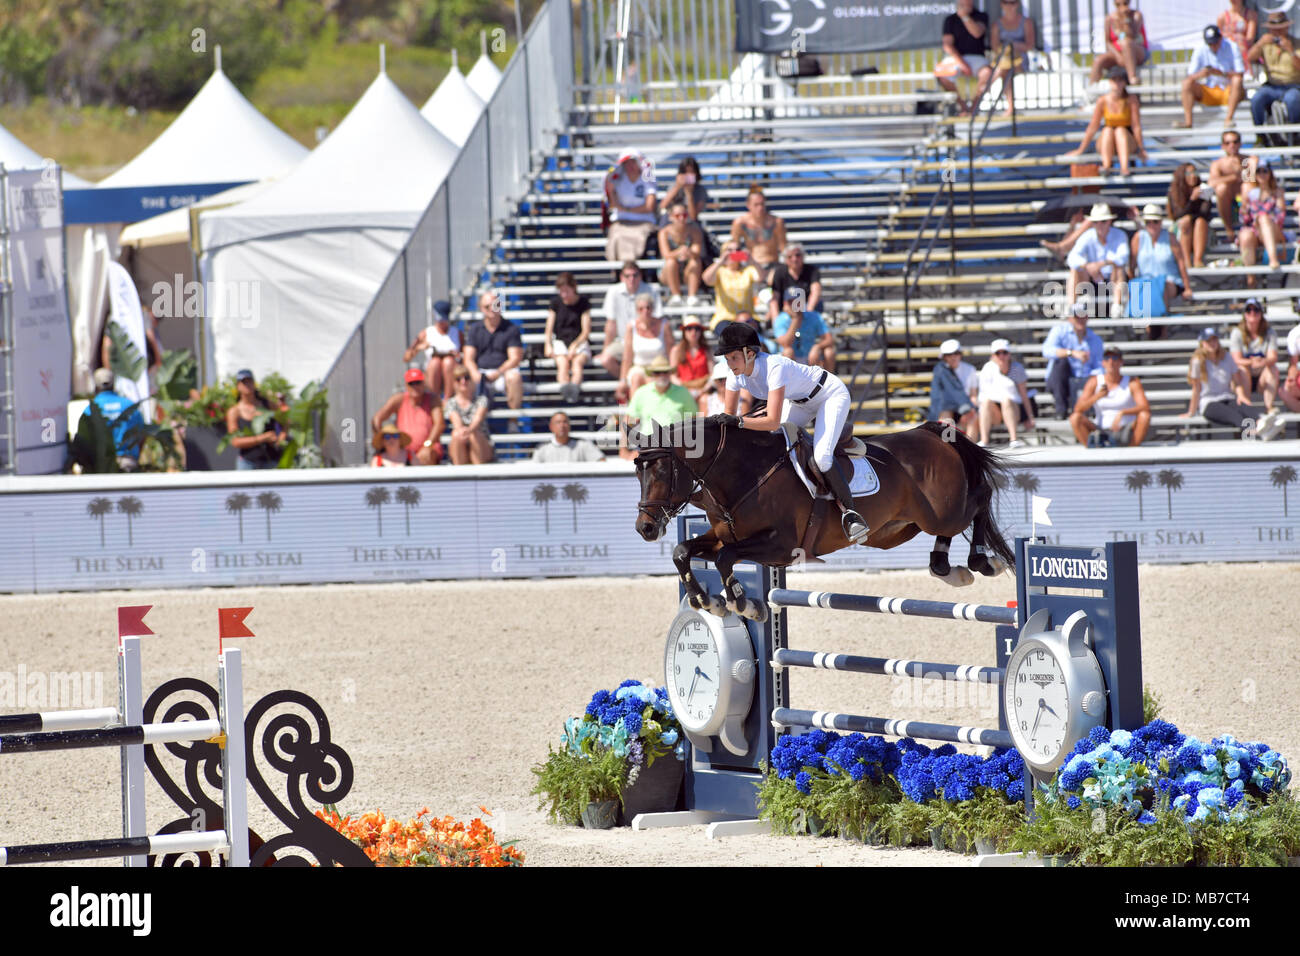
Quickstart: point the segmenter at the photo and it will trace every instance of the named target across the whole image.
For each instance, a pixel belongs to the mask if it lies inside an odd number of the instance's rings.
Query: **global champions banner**
[[[955,11],[955,2],[892,0],[886,3],[875,0],[735,0],[736,20],[736,49],[741,52],[782,53],[797,52],[820,53],[848,53],[935,47],[940,46],[942,19]]]

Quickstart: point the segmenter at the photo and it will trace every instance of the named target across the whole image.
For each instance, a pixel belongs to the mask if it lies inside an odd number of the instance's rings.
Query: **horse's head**
[[[637,451],[636,469],[641,491],[635,528],[644,540],[652,542],[661,538],[666,532],[668,521],[684,507],[695,490],[696,475],[685,459],[694,446],[682,441],[682,426],[656,427],[648,434],[635,430],[628,433],[628,445]]]

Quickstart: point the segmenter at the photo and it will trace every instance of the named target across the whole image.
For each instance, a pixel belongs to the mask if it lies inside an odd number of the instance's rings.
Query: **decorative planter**
[[[964,834],[949,832],[945,834],[945,842],[949,850],[959,854],[967,854],[971,848],[970,842]]]
[[[944,838],[944,831],[942,826],[938,826],[930,828],[930,839],[932,847],[937,850],[944,850],[948,848]]]
[[[997,847],[996,840],[986,837],[976,837],[974,842],[977,855],[994,855],[997,851]]]
[[[683,807],[684,762],[676,759],[671,753],[657,759],[651,766],[642,768],[635,783],[625,788],[622,797],[622,808],[619,815],[619,825],[628,826],[637,814],[674,811]]]
[[[581,815],[582,826],[589,829],[609,829],[614,827],[617,819],[618,807],[618,800],[605,801],[588,803]]]
[[[239,452],[230,445],[218,455],[217,446],[226,434],[224,425],[204,427],[187,427],[185,442],[187,471],[235,470]]]

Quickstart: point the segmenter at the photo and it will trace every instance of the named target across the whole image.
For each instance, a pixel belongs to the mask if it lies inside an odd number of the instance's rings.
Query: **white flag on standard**
[[[1035,525],[1040,523],[1049,526],[1053,525],[1048,513],[1048,509],[1053,499],[1034,495],[1032,498],[1032,520]]]

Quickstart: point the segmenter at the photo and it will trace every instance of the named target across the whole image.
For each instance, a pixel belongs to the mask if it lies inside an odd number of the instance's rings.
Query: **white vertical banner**
[[[107,264],[108,283],[111,321],[123,329],[145,363],[140,375],[133,381],[121,378],[115,382],[114,391],[132,403],[147,398],[151,394],[148,379],[148,353],[142,309],[134,281],[124,267],[114,261]],[[140,406],[140,413],[146,422],[153,420],[153,403],[151,399]]]
[[[66,459],[67,405],[71,397],[72,345],[67,308],[63,246],[63,216],[61,181],[58,166],[49,166],[42,169],[10,170],[5,173],[5,191],[10,229],[9,244],[14,345],[14,401],[17,436],[17,474],[48,474],[61,472]]]

